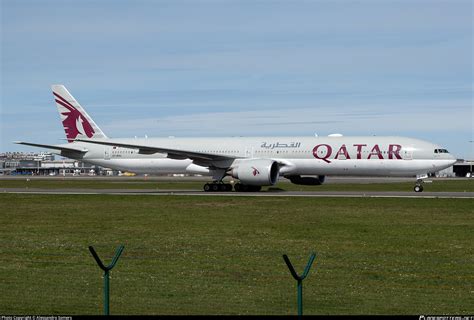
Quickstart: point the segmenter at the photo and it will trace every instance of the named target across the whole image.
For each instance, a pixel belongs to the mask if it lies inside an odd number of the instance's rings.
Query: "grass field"
[[[0,246],[0,313],[5,314],[100,314],[102,310],[102,273],[86,248],[92,244],[108,263],[119,243],[126,245],[123,254],[111,275],[111,314],[296,314],[296,286],[281,256],[286,252],[301,273],[312,250],[318,256],[304,285],[304,309],[306,314],[474,314],[474,213],[471,199],[430,199],[292,198],[140,196],[88,195],[28,195],[0,194],[1,213]]]
[[[198,190],[202,190],[204,182],[198,181],[158,181],[138,179],[122,180],[87,180],[70,178],[63,180],[61,178],[55,179],[30,179],[26,178],[15,180],[0,180],[0,188],[32,188],[55,189],[67,188],[90,189],[134,189],[181,190],[185,189]],[[283,180],[270,189],[278,189],[290,191],[396,191],[412,192],[415,182],[372,183],[368,184],[355,183],[333,184],[324,184],[320,186],[307,186],[295,185]],[[424,184],[424,190],[428,192],[474,192],[474,179],[466,179],[464,180],[440,180]],[[269,190],[269,187],[264,187],[263,191]]]

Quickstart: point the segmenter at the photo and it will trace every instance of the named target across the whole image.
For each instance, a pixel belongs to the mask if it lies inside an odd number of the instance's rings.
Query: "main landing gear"
[[[232,185],[230,184],[225,183],[221,182],[214,182],[212,183],[207,183],[203,186],[203,190],[206,192],[228,192],[232,191]]]
[[[214,182],[212,183],[207,183],[203,186],[203,190],[206,192],[229,192],[233,190],[232,184],[220,182]],[[245,185],[240,183],[236,183],[234,186],[235,191],[238,192],[258,192],[261,190],[261,186]]]

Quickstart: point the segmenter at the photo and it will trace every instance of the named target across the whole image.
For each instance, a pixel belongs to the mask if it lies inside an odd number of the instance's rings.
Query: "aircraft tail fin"
[[[77,101],[63,85],[52,85],[52,90],[65,132],[68,142],[73,142],[75,138],[90,139],[102,139],[107,137]]]

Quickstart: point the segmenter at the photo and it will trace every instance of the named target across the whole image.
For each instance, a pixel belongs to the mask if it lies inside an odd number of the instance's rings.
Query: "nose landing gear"
[[[428,177],[428,175],[418,175],[417,178],[416,185],[415,183],[414,190],[416,192],[422,192],[423,190],[423,185],[424,179]]]
[[[414,188],[414,191],[417,192],[422,192],[423,190],[423,186],[424,185],[420,184],[417,183]]]

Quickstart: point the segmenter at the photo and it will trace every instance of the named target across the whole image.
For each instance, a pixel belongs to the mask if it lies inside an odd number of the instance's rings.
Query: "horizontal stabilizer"
[[[84,153],[85,153],[89,150],[82,148],[65,147],[63,146],[53,145],[41,144],[33,143],[18,141],[14,141],[14,143],[19,144],[37,147],[43,148],[52,149],[69,152]]]

